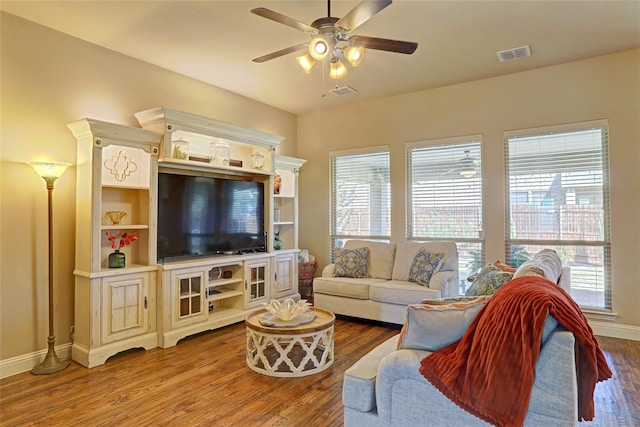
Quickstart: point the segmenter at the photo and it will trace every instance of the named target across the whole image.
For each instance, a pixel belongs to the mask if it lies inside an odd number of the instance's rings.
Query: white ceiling
[[[118,52],[211,84],[296,114],[343,104],[507,74],[605,54],[640,47],[640,1],[481,1],[397,0],[351,33],[356,34],[416,42],[420,45],[413,55],[367,50],[362,64],[337,82],[339,86],[351,85],[359,92],[339,97],[325,91],[336,87],[336,82],[324,77],[318,65],[306,76],[291,54],[260,64],[252,62],[253,58],[310,40],[307,35],[292,28],[249,13],[254,7],[264,7],[308,24],[327,15],[327,2],[313,0],[295,1],[13,1],[1,0],[0,8],[4,11]],[[534,56],[504,63],[499,62],[495,52],[529,44]],[[341,17],[354,7],[359,1],[331,1],[331,16]]]

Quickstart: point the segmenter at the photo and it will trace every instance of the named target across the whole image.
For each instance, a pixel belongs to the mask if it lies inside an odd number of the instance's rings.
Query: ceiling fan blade
[[[419,45],[415,42],[411,42],[395,40],[379,38],[363,36],[352,36],[349,40],[356,46],[361,46],[365,48],[407,54],[413,54]]]
[[[303,43],[283,49],[282,49],[260,57],[255,58],[251,61],[258,63],[266,62],[266,61],[277,58],[284,55],[298,51],[308,49],[308,43]]]
[[[288,26],[306,33],[317,33],[317,30],[311,26],[281,14],[265,8],[259,7],[251,10],[251,14],[252,13]]]
[[[390,0],[363,0],[344,16],[335,23],[335,28],[339,28],[340,30],[348,32],[361,25],[393,2]]]

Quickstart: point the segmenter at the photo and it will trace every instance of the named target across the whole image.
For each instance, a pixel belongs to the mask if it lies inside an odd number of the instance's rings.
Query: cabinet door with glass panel
[[[182,269],[172,272],[172,277],[171,281],[173,288],[174,295],[172,311],[172,326],[175,327],[181,326],[202,321],[206,319],[205,303],[206,299],[204,291],[206,282],[207,273],[206,268],[194,268],[192,269]]]
[[[261,304],[269,301],[270,273],[270,258],[259,259],[245,261],[245,289],[244,293],[245,297],[245,309],[255,307],[259,307]]]

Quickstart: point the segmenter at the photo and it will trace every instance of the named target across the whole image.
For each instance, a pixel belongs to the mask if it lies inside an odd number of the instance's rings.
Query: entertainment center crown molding
[[[135,113],[142,128],[131,127],[90,119],[84,119],[67,125],[77,140],[75,295],[73,360],[89,368],[103,364],[112,355],[131,348],[171,347],[186,336],[243,321],[248,313],[274,298],[299,298],[297,278],[298,228],[298,173],[305,160],[275,154],[276,147],[284,138],[248,128],[163,107]],[[158,260],[158,172],[228,180],[253,181],[264,185],[264,250]],[[125,268],[109,268],[109,253],[113,251],[107,234],[136,233],[138,240],[120,249],[126,256]],[[220,164],[208,162],[213,145],[222,139],[228,147],[228,162]],[[174,144],[189,141],[188,156],[172,157]],[[276,251],[272,243],[277,231],[284,246]],[[280,181],[278,194],[274,194],[275,177]],[[274,211],[279,213],[274,222]]]

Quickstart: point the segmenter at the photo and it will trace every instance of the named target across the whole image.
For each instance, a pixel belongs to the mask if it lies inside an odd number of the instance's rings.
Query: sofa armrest
[[[344,405],[362,412],[372,411],[376,409],[375,387],[376,377],[381,360],[389,354],[395,351],[398,343],[398,336],[396,335],[379,345],[364,356],[348,369],[344,373],[342,400]]]
[[[321,277],[333,277],[334,275],[335,268],[335,264],[329,264],[323,268],[322,272]]]
[[[383,359],[380,366],[376,383],[376,392],[377,408],[380,425],[425,425],[425,419],[431,426],[488,426],[490,425],[463,410],[441,393],[419,373],[420,361],[432,353],[427,351],[407,349],[403,349],[394,352]]]
[[[441,290],[441,295],[444,299],[444,297],[450,297],[458,295],[458,287],[457,278],[455,272],[451,271],[437,271],[431,278],[429,282],[429,287],[432,288]]]

